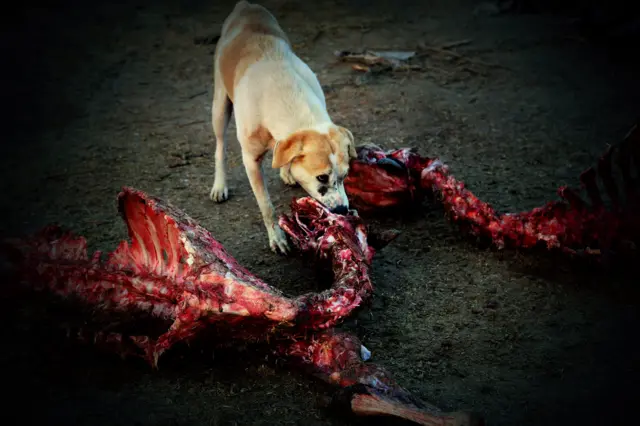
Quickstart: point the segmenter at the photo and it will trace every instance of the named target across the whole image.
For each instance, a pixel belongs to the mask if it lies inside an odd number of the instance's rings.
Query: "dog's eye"
[[[321,183],[325,184],[328,183],[329,179],[329,175],[325,174],[322,174],[317,176],[317,180]]]

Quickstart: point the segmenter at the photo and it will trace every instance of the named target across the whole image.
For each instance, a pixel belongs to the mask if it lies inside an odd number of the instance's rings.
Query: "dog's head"
[[[349,171],[349,164],[351,159],[356,157],[353,134],[347,129],[341,126],[331,125],[325,133],[314,130],[303,130],[292,134],[286,139],[277,142],[274,148],[272,166],[274,168],[288,167],[291,175],[309,195],[322,203],[334,213],[347,214],[349,203],[344,187],[344,181]]]

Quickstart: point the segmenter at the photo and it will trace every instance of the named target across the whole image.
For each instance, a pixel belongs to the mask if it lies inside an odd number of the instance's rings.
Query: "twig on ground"
[[[459,47],[465,45],[471,44],[473,40],[469,39],[463,39],[465,40],[460,40],[447,43],[444,44],[440,46],[440,48],[445,49],[450,49],[455,47]]]
[[[316,33],[312,38],[310,42],[313,44],[317,42],[325,33],[326,32],[322,29],[319,29]]]
[[[207,91],[203,91],[194,94],[188,97],[189,100],[200,96],[205,95],[209,92]]]
[[[197,124],[202,124],[206,122],[205,120],[196,120],[194,121],[193,121],[185,123],[181,123],[176,126],[180,128],[181,128]]]
[[[212,34],[214,35],[210,35],[195,37],[193,40],[194,44],[199,45],[213,45],[217,43],[220,38],[220,34]]]

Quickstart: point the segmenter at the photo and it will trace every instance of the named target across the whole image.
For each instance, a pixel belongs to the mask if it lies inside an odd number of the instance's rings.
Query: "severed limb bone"
[[[482,418],[475,413],[467,412],[446,413],[434,406],[422,401],[397,384],[385,369],[372,363],[367,362],[371,354],[358,338],[349,334],[332,330],[315,334],[301,341],[280,343],[276,348],[276,352],[320,379],[330,384],[343,388],[334,395],[333,402],[336,407],[346,409],[359,416],[396,416],[424,426],[472,426],[484,424]]]

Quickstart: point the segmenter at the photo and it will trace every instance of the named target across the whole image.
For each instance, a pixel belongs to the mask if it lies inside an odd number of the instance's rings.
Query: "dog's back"
[[[290,41],[276,19],[267,9],[262,6],[242,0],[238,2],[233,10],[223,23],[220,39],[216,47],[215,58],[215,65],[222,79],[226,91],[232,103],[235,84],[242,76],[250,65],[267,56],[282,55],[284,51],[283,47],[289,48]]]

